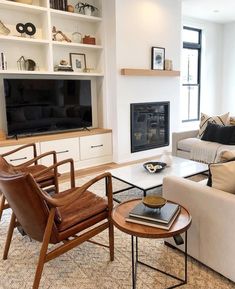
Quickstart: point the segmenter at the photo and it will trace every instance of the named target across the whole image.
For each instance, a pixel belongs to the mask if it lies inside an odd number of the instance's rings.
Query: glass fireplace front
[[[169,144],[169,124],[170,106],[170,102],[152,102],[150,103],[135,103],[131,104],[131,153],[155,148],[156,148],[170,145]]]

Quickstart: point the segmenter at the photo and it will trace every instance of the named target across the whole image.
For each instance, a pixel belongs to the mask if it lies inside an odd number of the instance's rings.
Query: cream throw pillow
[[[229,117],[229,112],[223,115],[217,116],[208,116],[207,114],[201,113],[199,129],[199,138],[203,138],[202,137],[207,126],[208,121],[209,122],[221,125],[228,125],[230,120]]]
[[[219,162],[225,162],[229,161],[233,159],[235,159],[235,150],[226,150],[228,151],[223,151],[220,153]]]
[[[211,186],[214,188],[227,192],[235,194],[235,177],[234,179],[235,173],[235,161],[229,161],[231,162],[222,163],[210,164],[209,166],[211,174],[211,182],[212,180]]]

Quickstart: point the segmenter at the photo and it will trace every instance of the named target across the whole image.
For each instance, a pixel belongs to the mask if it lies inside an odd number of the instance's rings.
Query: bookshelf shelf
[[[102,17],[100,17],[102,9],[102,0],[93,0],[92,4],[99,8],[98,13],[91,16],[54,9],[52,9],[52,0],[33,0],[32,5],[24,4],[12,1],[0,0],[0,18],[2,22],[11,32],[7,35],[0,35],[0,53],[4,54],[7,65],[7,72],[2,72],[2,74],[26,74],[26,72],[17,71],[17,62],[23,55],[25,59],[32,59],[36,64],[36,71],[28,71],[29,75],[45,74],[62,75],[70,75],[68,72],[55,72],[54,67],[59,64],[61,60],[66,60],[69,64],[70,58],[70,53],[86,54],[86,59],[87,67],[92,69],[93,73],[70,73],[74,76],[88,75],[93,76],[103,76],[103,63],[104,59],[103,50]],[[16,23],[32,23],[36,28],[36,33],[31,37],[22,37],[16,30]],[[96,38],[96,45],[83,44],[82,39],[86,34]],[[62,34],[57,34],[57,41],[53,40],[54,35],[52,31],[54,25],[56,27],[56,31],[60,31],[73,42],[67,42],[63,39]],[[66,0],[54,2],[56,3],[63,3],[63,8],[65,8]],[[68,3],[75,6],[78,1],[72,0]],[[80,35],[80,40],[73,35]]]

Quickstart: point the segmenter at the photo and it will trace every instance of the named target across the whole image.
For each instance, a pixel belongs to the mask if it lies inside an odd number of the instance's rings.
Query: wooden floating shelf
[[[140,69],[123,68],[122,70],[121,68],[121,75],[134,76],[158,76],[173,77],[180,76],[180,71],[176,71],[160,70]]]

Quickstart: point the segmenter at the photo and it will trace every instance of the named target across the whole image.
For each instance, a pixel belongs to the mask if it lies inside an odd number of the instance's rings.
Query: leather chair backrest
[[[4,172],[13,174],[16,173],[16,172],[13,167],[14,166],[11,166],[0,154],[0,171],[4,171]]]
[[[49,214],[49,210],[47,205],[40,195],[39,191],[41,190],[33,178],[30,174],[8,174],[0,170],[0,189],[5,196],[11,208],[15,214],[17,219],[23,228],[27,235],[33,239],[41,242],[42,241]],[[52,243],[56,242],[55,237],[51,241]]]

